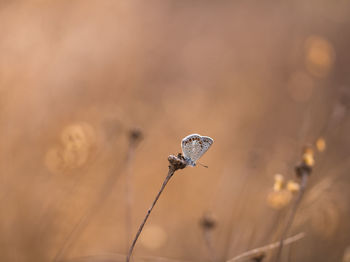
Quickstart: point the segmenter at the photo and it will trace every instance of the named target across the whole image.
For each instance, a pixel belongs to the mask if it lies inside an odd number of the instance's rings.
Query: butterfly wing
[[[196,162],[209,148],[212,144],[214,140],[209,137],[203,137],[197,134],[193,134],[186,137],[182,140],[182,149],[184,157],[189,160],[191,165],[195,165]]]
[[[205,136],[200,137],[202,138],[202,144],[203,146],[202,151],[202,155],[210,148],[214,141],[212,138]]]
[[[182,140],[182,148],[183,154],[186,159],[190,159],[194,161],[195,156],[198,155],[201,150],[200,144],[201,143],[197,142],[201,140],[201,136],[196,134],[193,134],[186,137]]]

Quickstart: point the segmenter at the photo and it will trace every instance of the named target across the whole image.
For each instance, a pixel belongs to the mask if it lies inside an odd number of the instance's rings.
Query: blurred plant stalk
[[[281,255],[283,247],[284,241],[293,222],[298,208],[300,204],[306,188],[308,181],[308,179],[312,171],[312,167],[314,164],[314,157],[313,150],[309,147],[307,147],[303,150],[302,161],[300,164],[296,166],[295,170],[297,178],[301,179],[300,186],[297,197],[295,201],[282,234],[279,247],[276,254],[274,262],[279,262]]]
[[[184,158],[181,154],[178,154],[178,156],[170,155],[168,158],[169,164],[169,168],[168,173],[160,189],[153,202],[151,206],[148,210],[144,219],[141,224],[131,245],[125,262],[129,262],[134,248],[139,237],[142,231],[144,226],[148,219],[154,207],[167,184],[171,178],[177,170],[185,168],[187,165],[187,163]]]
[[[126,154],[125,161],[121,162],[123,163],[119,168],[119,170],[113,170],[107,178],[100,191],[99,197],[96,200],[81,218],[77,224],[73,228],[67,237],[62,246],[58,251],[56,255],[53,260],[55,262],[63,261],[62,260],[64,256],[71,247],[74,242],[82,232],[86,228],[94,214],[96,214],[99,209],[106,198],[110,195],[119,176],[118,175],[123,173],[124,170],[128,168],[132,165],[132,161],[134,157],[134,154],[136,147],[142,136],[140,130],[132,129],[129,133],[129,140],[130,142],[128,150]]]
[[[265,246],[253,249],[245,252],[227,261],[227,262],[231,262],[238,261],[242,259],[254,256],[264,257],[266,252],[272,250],[281,246],[281,242],[279,241]],[[305,233],[299,233],[295,235],[284,240],[283,243],[284,246],[291,244],[305,237]]]
[[[137,130],[136,128],[129,131],[129,143],[127,155],[126,160],[126,182],[125,186],[126,212],[126,249],[127,251],[130,244],[130,236],[132,232],[131,227],[132,229],[132,205],[133,201],[132,197],[133,193],[132,187],[133,171],[133,165],[135,156],[135,152],[138,145],[141,141],[143,137],[142,133],[138,128]]]

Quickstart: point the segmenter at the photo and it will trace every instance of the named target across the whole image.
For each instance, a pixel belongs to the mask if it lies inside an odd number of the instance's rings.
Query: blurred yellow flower
[[[284,185],[284,179],[283,175],[279,174],[276,174],[274,178],[275,182],[274,180],[274,187],[273,185],[274,191],[278,191],[282,190],[282,189]]]
[[[318,138],[316,142],[316,146],[319,152],[323,152],[326,148],[326,142],[324,138],[320,137],[321,138]]]
[[[267,198],[267,202],[269,206],[275,209],[280,209],[288,205],[290,202],[292,198],[292,194],[290,191],[286,190],[283,190],[279,191],[273,191],[269,193]]]
[[[95,137],[93,129],[91,126],[85,123],[75,123],[77,124],[72,124],[65,127],[61,134],[61,139],[64,147],[69,150],[74,150],[87,149],[94,143]]]
[[[45,163],[49,170],[53,172],[61,172],[70,169],[79,167],[85,164],[88,158],[92,148],[96,141],[95,133],[92,127],[86,123],[77,123],[66,126],[61,133],[61,145],[51,148],[46,154],[45,159]]]
[[[305,64],[308,71],[314,76],[319,77],[323,77],[327,76],[333,65],[335,58],[335,52],[330,42],[324,38],[320,36],[311,36],[306,39],[305,46]]]
[[[65,165],[68,168],[75,168],[83,165],[86,161],[88,157],[89,152],[86,148],[78,150],[73,150],[70,148],[66,148],[62,150],[62,154]]]
[[[302,158],[303,158],[303,162],[307,165],[311,167],[314,166],[315,161],[313,155],[309,154],[304,154]]]
[[[287,186],[287,190],[293,193],[298,192],[300,188],[300,185],[292,180],[290,180],[289,182],[288,180]]]
[[[314,166],[315,161],[314,158],[314,153],[313,149],[309,146],[308,146],[304,148],[302,158],[303,162],[307,165],[311,167]]]

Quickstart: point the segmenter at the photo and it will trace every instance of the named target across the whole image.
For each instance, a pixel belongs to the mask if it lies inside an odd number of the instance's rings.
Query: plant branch
[[[126,260],[126,262],[129,262],[134,248],[139,237],[142,231],[144,226],[152,211],[159,198],[170,179],[178,169],[182,169],[186,167],[187,163],[186,162],[181,154],[177,154],[179,155],[177,156],[170,155],[168,158],[169,164],[169,170],[167,175],[160,189],[153,202],[151,206],[148,210],[145,217],[140,226],[132,243],[129,250]]]
[[[308,180],[309,175],[310,175],[312,170],[310,166],[309,166],[304,163],[302,163],[296,167],[296,170],[297,176],[301,177],[301,182],[300,187],[296,201],[295,201],[289,217],[288,218],[287,222],[283,231],[282,234],[278,250],[274,261],[277,262],[279,261],[282,252],[283,246],[283,242],[294,220],[296,212],[300,204],[306,188]]]
[[[135,154],[136,149],[138,144],[139,144],[143,137],[142,132],[138,129],[133,128],[135,129],[130,130],[129,133],[129,147],[126,160],[126,173],[125,194],[126,202],[125,200],[126,216],[125,218],[126,222],[126,247],[127,249],[130,244],[130,239],[132,223],[132,208],[131,210],[132,202],[132,196],[133,194],[132,189],[133,165]]]
[[[210,261],[213,262],[215,262],[216,258],[215,260],[215,255],[214,248],[212,244],[212,238],[211,233],[213,232],[204,231],[203,234],[205,235],[203,235],[208,251],[210,257]]]
[[[216,261],[215,250],[213,244],[212,237],[213,239],[212,233],[216,226],[216,220],[212,213],[207,212],[207,213],[203,215],[202,219],[200,220],[200,224],[203,230],[203,236],[206,247],[207,247],[211,262],[215,262]]]
[[[228,262],[232,262],[237,261],[241,259],[265,252],[276,248],[281,246],[281,242],[279,241],[265,246],[253,249],[245,252],[227,261]],[[283,245],[288,245],[301,239],[305,237],[305,233],[300,233],[298,234],[288,238],[283,241]]]

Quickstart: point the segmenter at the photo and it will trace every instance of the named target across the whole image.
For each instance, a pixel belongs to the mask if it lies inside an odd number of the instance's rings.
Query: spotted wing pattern
[[[202,155],[208,150],[213,143],[214,142],[212,138],[206,136],[202,136],[203,148],[203,149]]]
[[[182,148],[183,154],[189,165],[195,166],[196,165],[196,161],[208,150],[213,143],[213,139],[209,137],[203,136],[203,137],[197,134],[193,134],[186,137],[182,140]]]

